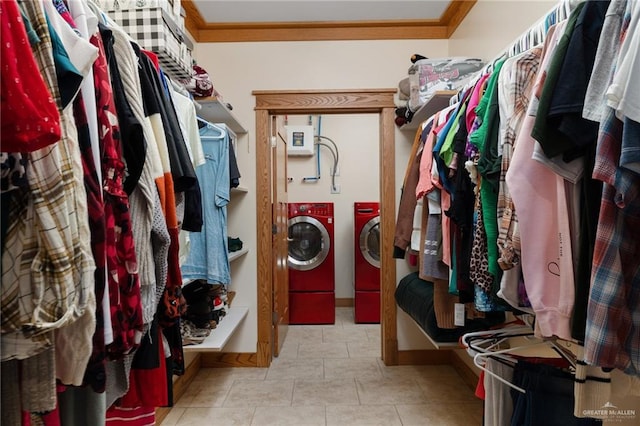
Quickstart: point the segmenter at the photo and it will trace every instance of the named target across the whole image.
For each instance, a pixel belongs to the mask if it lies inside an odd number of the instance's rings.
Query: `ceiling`
[[[473,6],[477,0],[411,0],[407,1],[371,0],[288,0],[280,1],[258,0],[181,0],[187,14],[186,27],[197,42],[279,41],[352,40],[392,39],[447,39]]]

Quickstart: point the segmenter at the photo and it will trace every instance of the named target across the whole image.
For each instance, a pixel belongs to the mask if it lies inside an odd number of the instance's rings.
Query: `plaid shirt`
[[[23,358],[37,353],[49,345],[50,330],[57,329],[81,317],[94,289],[94,275],[95,265],[91,254],[86,195],[83,184],[83,170],[72,112],[69,108],[61,113],[62,139],[58,142],[29,154],[29,190],[20,209],[12,212],[6,238],[6,250],[3,254],[2,299],[2,359]],[[41,40],[34,48],[34,55],[46,84],[59,109],[61,104],[57,85],[51,40],[43,11],[39,2],[22,2],[24,10]]]
[[[514,231],[517,225],[517,218],[514,205],[505,178],[515,147],[516,137],[519,132],[528,107],[533,87],[540,63],[542,52],[541,48],[537,47],[507,61],[503,67],[499,80],[499,92],[501,123],[504,123],[504,131],[499,142],[502,146],[502,158],[497,209],[498,237],[497,242],[500,255],[498,261],[501,268],[505,270],[513,268],[519,261],[519,243]]]
[[[640,325],[637,320],[640,308],[640,236],[640,179],[637,174],[618,166],[620,156],[623,125],[615,116],[614,110],[607,107],[601,124],[596,161],[592,178],[604,181],[600,213],[594,251],[585,340],[585,360],[589,364],[622,369],[628,374],[640,375]]]
[[[638,175],[625,168],[619,166],[624,127],[622,122],[617,118],[613,109],[607,106],[604,110],[598,139],[596,161],[592,177],[604,182],[594,253],[585,337],[585,361],[589,364],[622,369],[629,374],[640,375],[640,333],[638,320],[640,301],[640,265],[638,255],[640,248],[640,180]],[[625,40],[630,23],[631,14],[629,6],[625,12],[621,28],[620,43]]]

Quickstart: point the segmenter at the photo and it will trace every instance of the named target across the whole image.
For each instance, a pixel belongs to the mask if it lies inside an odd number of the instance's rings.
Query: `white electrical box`
[[[289,156],[313,156],[315,151],[314,142],[314,131],[313,126],[310,125],[306,126],[285,126],[287,130],[287,152]]]

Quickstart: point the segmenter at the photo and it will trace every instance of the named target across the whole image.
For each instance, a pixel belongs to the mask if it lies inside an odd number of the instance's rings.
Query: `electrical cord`
[[[323,139],[328,141],[332,144],[335,149],[334,162],[334,166],[332,174],[332,187],[335,191],[335,174],[336,176],[339,160],[339,151],[336,143],[330,138],[325,136],[319,135],[317,135],[316,138]]]
[[[317,145],[321,145],[327,147],[331,153],[334,159],[334,166],[333,171],[331,175],[332,179],[331,186],[332,184],[332,188],[334,191],[336,187],[335,184],[335,180],[336,170],[338,162],[338,158],[337,154],[330,145],[327,144],[322,142],[316,142]]]
[[[320,135],[316,135],[316,138],[324,139],[327,140],[332,143],[335,149],[336,164],[336,166],[339,160],[339,151],[337,145],[331,138],[324,136]]]

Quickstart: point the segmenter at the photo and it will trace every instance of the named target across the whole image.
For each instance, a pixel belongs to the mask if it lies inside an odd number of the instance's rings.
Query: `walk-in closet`
[[[1,78],[1,334],[0,349],[2,426],[409,425],[466,426],[635,425],[640,423],[640,160],[640,5],[637,0],[250,1],[200,0],[4,0],[0,2]]]

